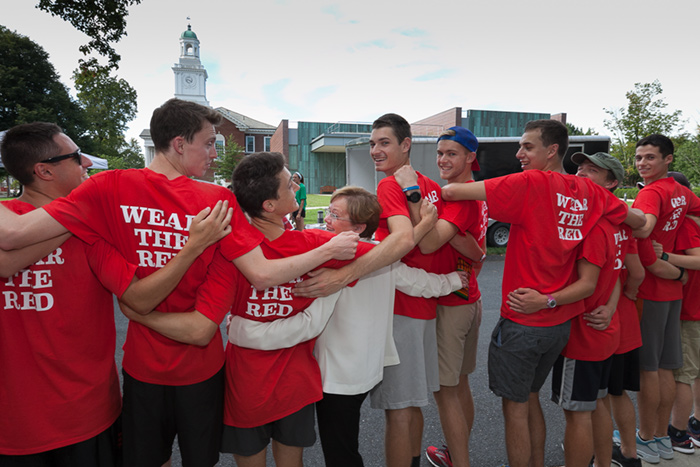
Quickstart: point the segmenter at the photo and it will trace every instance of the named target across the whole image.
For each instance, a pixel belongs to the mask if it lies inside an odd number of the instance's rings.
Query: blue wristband
[[[415,190],[419,190],[420,188],[420,186],[416,185],[414,186],[412,186],[404,188],[402,190],[404,193],[408,191]]]

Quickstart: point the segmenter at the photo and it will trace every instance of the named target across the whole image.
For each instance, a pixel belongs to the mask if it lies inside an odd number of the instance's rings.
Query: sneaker
[[[670,438],[669,436],[659,437],[654,437],[659,456],[663,459],[668,460],[674,459],[673,449]]]
[[[695,446],[700,447],[700,421],[693,416],[690,416],[687,428],[687,432],[691,440]]]
[[[619,446],[621,445],[621,436],[619,430],[614,430],[613,435],[613,444]]]
[[[437,448],[433,446],[429,446],[426,450],[426,456],[428,460],[433,466],[438,467],[452,467],[452,464],[447,445],[446,447],[444,444],[442,448]]]
[[[612,451],[612,462],[617,465],[621,467],[642,467],[641,459],[637,458],[631,458],[625,457],[622,453],[620,446],[614,444]]]
[[[668,428],[668,432],[673,450],[686,454],[694,454],[694,445],[690,437],[687,432],[683,430],[679,430],[669,424]]]
[[[651,440],[647,441],[642,440],[637,430],[636,441],[636,448],[638,457],[647,462],[652,464],[656,464],[660,462],[660,458],[659,453],[657,449],[657,444],[655,440]]]

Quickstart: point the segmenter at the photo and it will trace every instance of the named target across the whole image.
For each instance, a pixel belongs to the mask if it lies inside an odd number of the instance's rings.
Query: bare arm
[[[485,252],[470,232],[465,232],[465,235],[455,235],[449,242],[454,249],[464,256],[475,262],[480,263],[484,260]]]
[[[219,325],[197,311],[178,313],[166,313],[155,311],[146,315],[138,314],[122,302],[119,302],[122,313],[131,320],[141,324],[173,340],[186,344],[190,344],[200,346],[206,346],[211,340],[219,329]]]
[[[631,224],[626,220],[625,222],[633,228],[633,235],[638,238],[645,238],[649,237],[655,226],[657,222],[657,217],[651,214],[643,214],[646,220],[644,224],[641,224],[641,227],[636,227]],[[642,212],[639,210],[634,208],[630,208],[628,212],[628,219],[630,219],[630,215],[632,215],[633,211],[637,211]],[[638,216],[638,213],[634,214]],[[639,223],[638,221],[635,223]]]
[[[597,330],[604,330],[609,326],[617,306],[620,297],[621,285],[619,278],[619,276],[613,290],[606,304],[598,307],[593,311],[584,313],[583,318],[587,323],[587,325]]]
[[[43,209],[39,208],[25,214],[21,215],[16,214],[0,204],[0,249],[7,250],[12,250],[21,248],[53,238],[69,231],[53,218]]]
[[[624,294],[631,300],[636,300],[639,288],[645,276],[645,270],[639,258],[639,254],[626,254],[624,263],[629,275],[624,285]]]
[[[143,315],[149,313],[173,291],[188,269],[205,249],[231,232],[230,222],[232,215],[232,209],[228,209],[228,202],[218,201],[213,210],[207,207],[195,216],[190,227],[189,237],[182,250],[161,269],[141,279],[134,278],[130,285],[119,299],[135,312]]]
[[[485,186],[483,181],[477,181],[479,182],[467,183],[453,183],[445,185],[442,189],[442,198],[448,201],[469,200],[479,200],[486,201],[486,195]]]
[[[20,270],[33,264],[50,254],[62,245],[71,235],[69,232],[63,234],[48,240],[16,250],[0,250],[0,277],[8,277],[12,276]]]
[[[408,253],[415,245],[413,239],[413,227],[409,218],[401,215],[397,215],[387,218],[390,234],[378,245],[370,251],[350,264],[335,270],[326,270],[297,285],[294,290],[295,295],[307,297],[314,297],[325,296],[338,290],[358,278],[397,261]]]
[[[261,290],[287,282],[308,272],[331,259],[352,260],[355,256],[359,236],[352,232],[344,232],[337,235],[328,242],[317,248],[301,255],[272,260],[268,260],[263,254],[259,246],[247,253],[233,260],[234,265],[238,268],[256,289]]]
[[[556,301],[558,305],[564,305],[573,303],[591,296],[594,292],[600,271],[599,267],[583,259],[577,261],[578,280],[563,289],[550,294]],[[512,310],[521,313],[530,314],[538,311],[547,308],[547,296],[533,289],[527,288],[519,288],[508,294],[507,303]]]
[[[677,267],[682,267],[688,269],[696,270],[700,270],[700,248],[686,249],[684,255],[672,253],[668,253],[668,262],[672,264]]]

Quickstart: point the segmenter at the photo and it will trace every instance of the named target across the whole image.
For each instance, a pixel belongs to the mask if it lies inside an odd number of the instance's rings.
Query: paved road
[[[486,367],[488,345],[490,334],[499,316],[500,296],[503,261],[502,257],[488,257],[480,276],[480,281],[483,297],[483,320],[481,325],[477,369],[470,379],[476,408],[475,423],[471,438],[471,465],[478,467],[496,467],[506,462],[506,458],[503,431],[503,420],[500,405],[500,400],[489,391]],[[383,445],[384,419],[383,412],[371,409],[367,401],[362,409],[360,440],[361,451],[366,467],[379,467],[384,465]],[[563,453],[560,446],[563,439],[564,427],[564,419],[560,409],[548,400],[550,392],[548,380],[541,394],[541,401],[545,414],[548,430],[545,460],[545,466],[559,466],[564,464]],[[424,448],[429,445],[442,445],[443,439],[436,407],[434,401],[424,409],[425,422],[423,444]],[[304,464],[309,467],[320,467],[324,465],[319,442],[314,446],[304,451]],[[676,453],[676,459],[671,464],[664,460],[660,467],[672,467],[700,466],[700,455],[688,456]],[[118,354],[117,363],[121,363],[121,348],[126,332],[126,320],[120,313],[116,313]],[[231,455],[224,455],[218,465],[223,466],[231,466],[235,465]],[[173,457],[173,466],[178,467],[182,465],[176,448]],[[429,462],[423,457],[421,466],[430,466]],[[268,450],[268,466],[274,465]]]

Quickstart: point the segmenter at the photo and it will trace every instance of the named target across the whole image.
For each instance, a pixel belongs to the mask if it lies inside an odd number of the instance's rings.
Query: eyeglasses
[[[331,211],[329,211],[327,215],[329,216],[332,221],[344,220],[345,221],[352,222],[351,219],[347,218],[342,218],[338,216],[338,215]]]
[[[65,159],[74,158],[79,165],[82,161],[82,153],[80,149],[79,149],[74,152],[69,154],[52,157],[38,162],[43,163],[53,163],[58,162]]]

